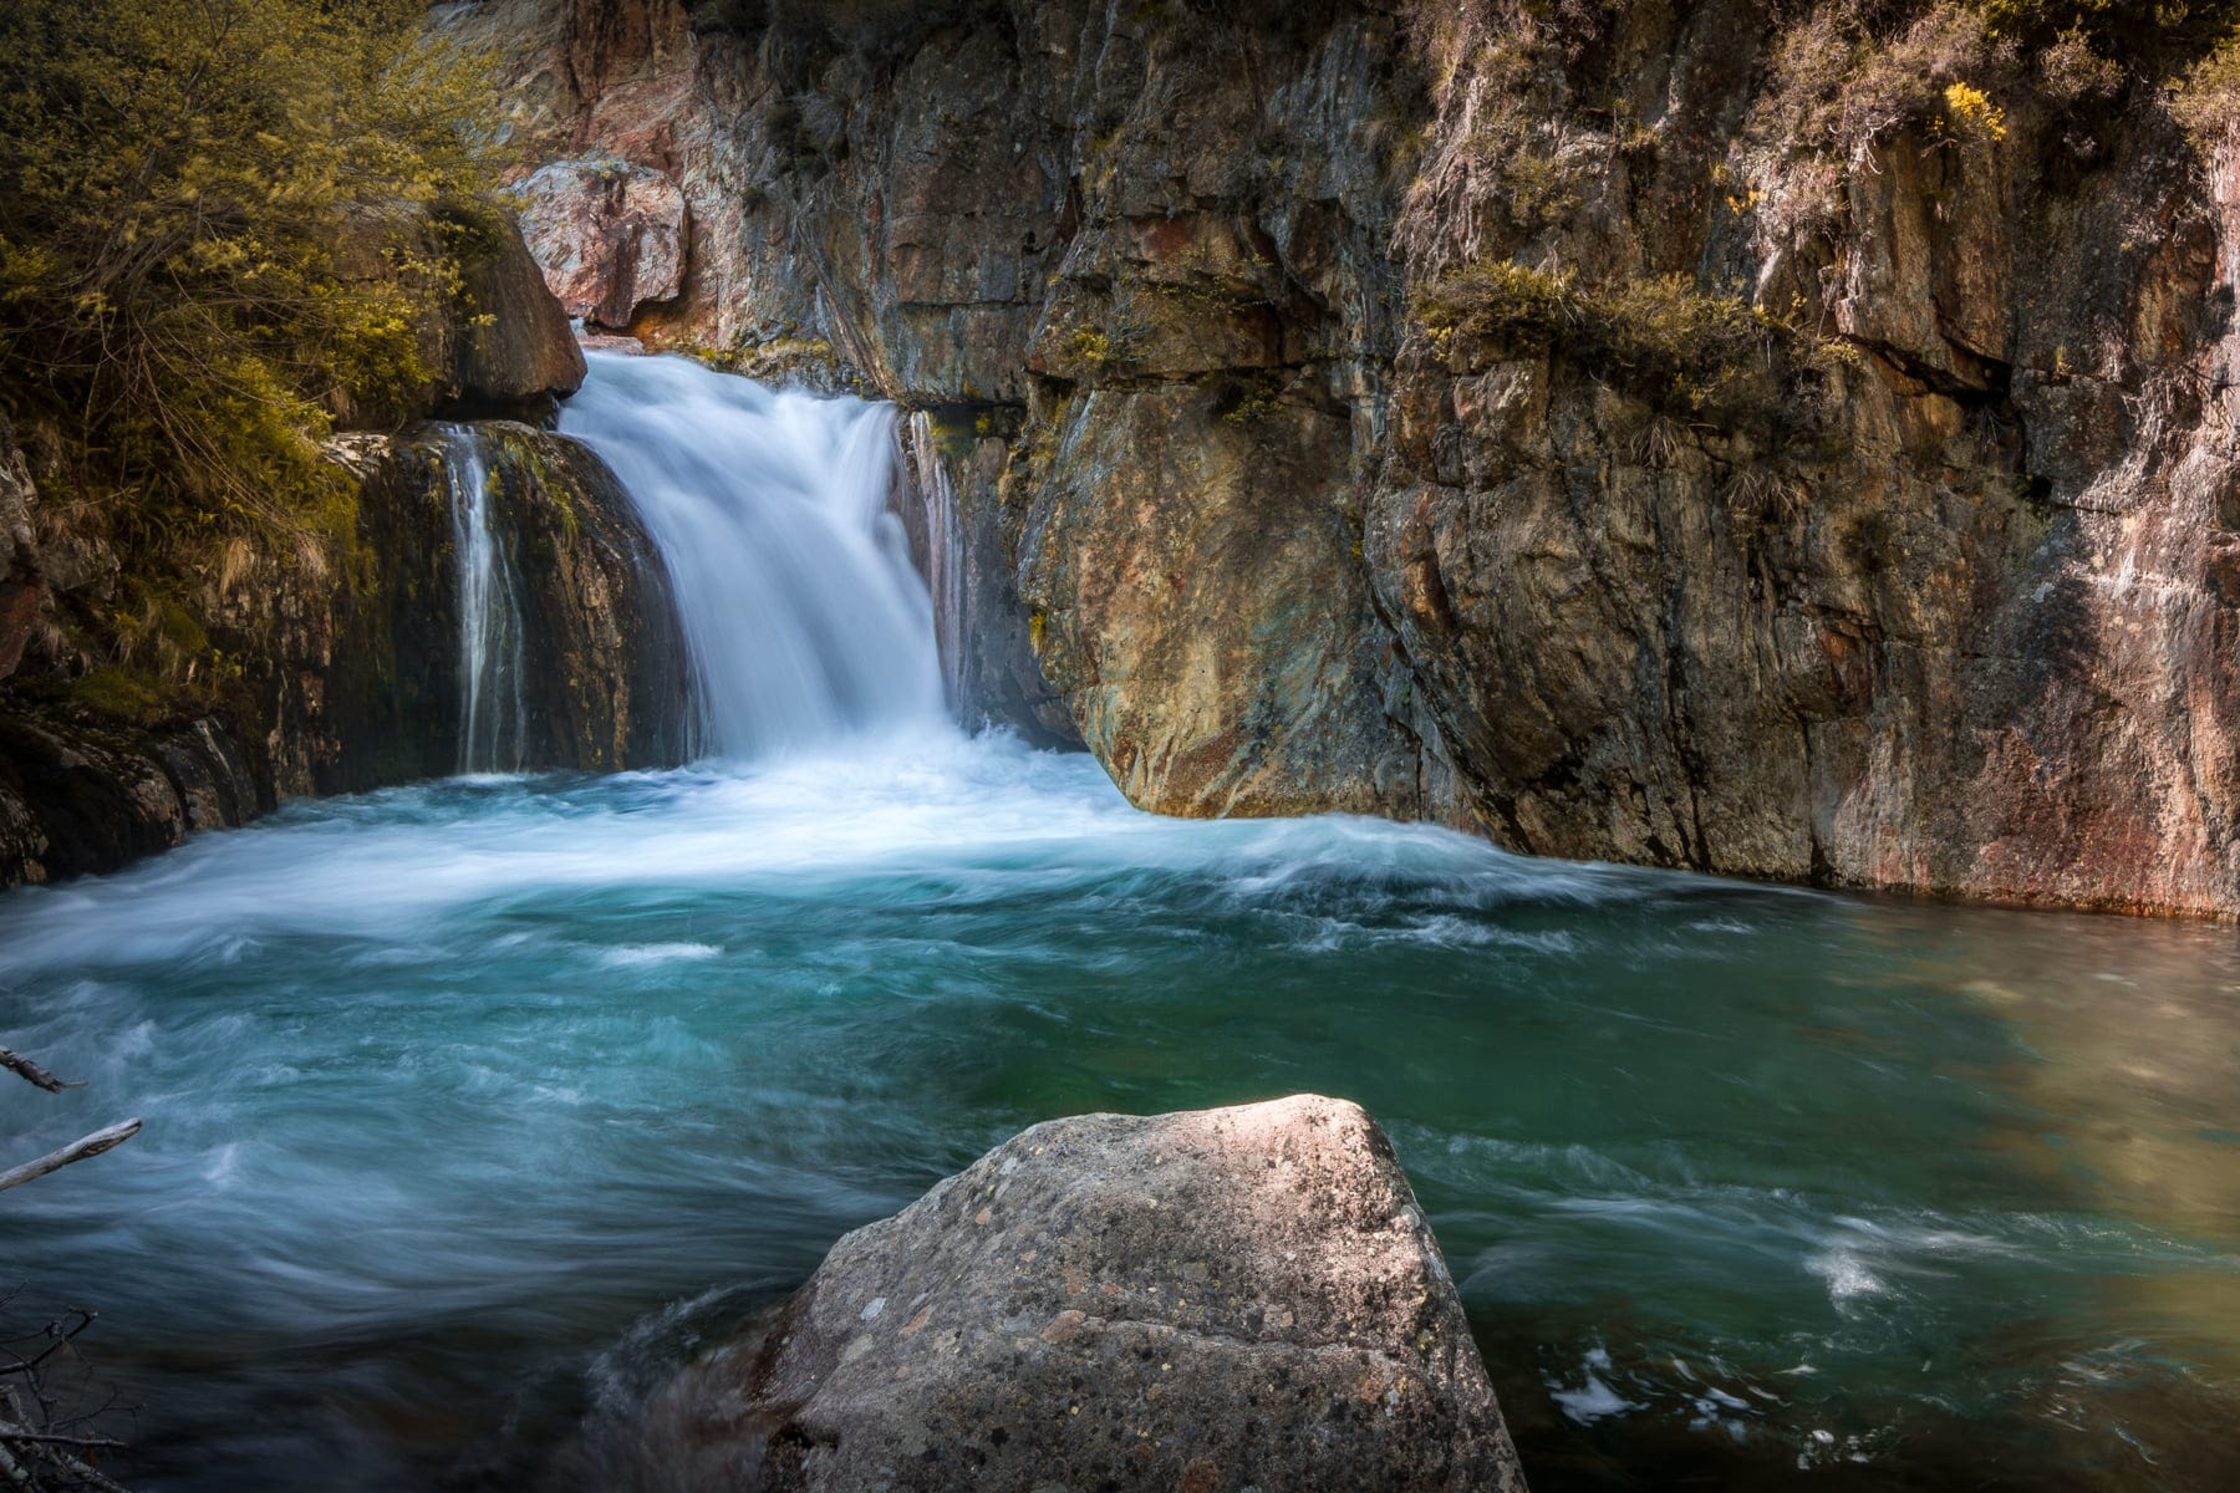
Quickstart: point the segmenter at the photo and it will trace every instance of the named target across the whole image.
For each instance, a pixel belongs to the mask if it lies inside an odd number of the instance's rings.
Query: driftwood
[[[70,1343],[94,1321],[94,1314],[77,1308],[39,1333],[43,1348],[28,1356],[0,1342],[0,1493],[58,1493],[89,1488],[96,1493],[128,1493],[92,1463],[102,1451],[124,1450],[124,1444],[90,1429],[108,1405],[83,1413],[64,1410],[62,1391],[51,1389],[41,1378],[41,1367],[57,1353],[74,1353]],[[108,1151],[139,1132],[143,1121],[134,1118],[108,1126],[43,1157],[0,1172],[0,1191],[5,1191],[79,1161]],[[63,1082],[38,1063],[0,1045],[0,1066],[51,1094],[82,1085]]]
[[[0,1191],[7,1190],[57,1170],[61,1167],[108,1151],[139,1132],[143,1121],[134,1117],[92,1133],[54,1152],[0,1173]]]
[[[63,1401],[76,1393],[59,1389],[42,1380],[41,1368],[58,1353],[74,1357],[73,1340],[96,1320],[94,1313],[76,1308],[38,1333],[41,1349],[27,1357],[12,1344],[0,1343],[0,1387],[0,1493],[12,1488],[28,1493],[66,1493],[89,1488],[98,1493],[127,1493],[88,1459],[102,1452],[125,1449],[124,1444],[92,1430],[90,1425],[115,1404],[67,1409]],[[82,1368],[74,1361],[65,1368]]]
[[[14,1072],[36,1086],[52,1093],[71,1088],[83,1087],[84,1083],[69,1083],[61,1080],[37,1063],[5,1047],[0,1045],[0,1066]]]

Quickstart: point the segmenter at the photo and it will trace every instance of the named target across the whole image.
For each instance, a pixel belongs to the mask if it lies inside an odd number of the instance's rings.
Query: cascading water
[[[172,1493],[616,1488],[594,1465],[569,1484],[552,1452],[610,1422],[626,1442],[669,1370],[802,1281],[840,1233],[894,1210],[1016,1128],[1063,1113],[1165,1110],[1312,1089],[1359,1099],[1388,1126],[1471,1312],[1536,1489],[1607,1486],[1616,1469],[1733,1488],[2240,1488],[2240,1087],[2240,953],[2223,930],[1851,899],[1505,856],[1478,838],[1347,817],[1195,823],[1134,812],[1095,762],[947,727],[927,605],[888,514],[892,416],[865,404],[770,393],[677,361],[599,357],[564,422],[613,464],[665,554],[700,682],[708,748],[751,766],[453,781],[286,807],[256,827],[197,838],[124,874],[0,896],[0,1037],[88,1087],[56,1096],[0,1082],[0,1162],[38,1155],[127,1114],[147,1121],[131,1144],[0,1197],[0,1347],[74,1304],[103,1312],[82,1345],[136,1419],[119,1480]],[[505,765],[520,635],[482,451],[452,433],[471,766]],[[955,560],[955,536],[929,515],[930,570]]]
[[[523,637],[519,582],[510,556],[495,534],[490,507],[490,471],[480,431],[470,424],[438,427],[449,490],[456,570],[459,635],[458,670],[461,694],[458,770],[466,774],[519,772],[526,763]]]
[[[694,672],[699,749],[711,756],[747,760],[791,753],[850,736],[942,726],[947,722],[929,598],[909,561],[902,531],[887,504],[897,476],[893,410],[862,401],[769,390],[680,358],[645,358],[593,352],[586,384],[564,409],[560,430],[591,445],[621,478],[665,559]]]
[[[919,505],[919,520],[924,536],[926,580],[933,599],[937,647],[942,666],[945,691],[952,711],[967,710],[964,675],[966,598],[963,538],[957,519],[956,497],[948,475],[936,453],[939,441],[930,415],[920,410],[910,416],[911,451],[916,457],[911,474]]]

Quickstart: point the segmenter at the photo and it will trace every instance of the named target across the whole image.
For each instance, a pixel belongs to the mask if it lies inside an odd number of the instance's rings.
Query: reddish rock
[[[556,162],[541,168],[514,189],[525,200],[519,216],[524,234],[549,286],[569,316],[616,330],[628,329],[640,305],[672,300],[681,292],[688,244],[688,212],[680,188],[661,173],[605,156]]]

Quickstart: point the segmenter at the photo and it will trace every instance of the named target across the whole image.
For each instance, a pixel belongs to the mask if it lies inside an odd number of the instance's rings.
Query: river
[[[942,716],[928,615],[879,503],[888,416],[867,406],[776,397],[684,364],[602,361],[569,419],[625,476],[671,562],[699,676],[704,761],[666,773],[473,777],[293,807],[113,876],[0,896],[0,1033],[85,1089],[0,1088],[0,1154],[14,1161],[129,1113],[148,1123],[129,1145],[0,1198],[0,1265],[16,1330],[76,1304],[103,1314],[81,1342],[136,1451],[119,1470],[149,1490],[537,1487],[573,1437],[630,1409],[674,1365],[804,1279],[840,1232],[888,1213],[1027,1123],[1090,1110],[1153,1112],[1314,1090],[1358,1100],[1387,1126],[1448,1256],[1536,1489],[1719,1486],[2230,1489],[2240,1474],[2240,954],[2228,929],[1855,898],[1512,857],[1459,833],[1350,818],[1185,823],[1133,811],[1092,761],[960,732]]]

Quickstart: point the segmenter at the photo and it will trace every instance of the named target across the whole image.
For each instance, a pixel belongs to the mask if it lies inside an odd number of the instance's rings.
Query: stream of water
[[[80,1303],[104,1314],[83,1342],[137,1452],[119,1469],[149,1490],[538,1487],[560,1449],[753,1309],[798,1285],[841,1231],[891,1212],[1027,1123],[1093,1109],[1150,1112],[1314,1090],[1358,1099],[1388,1127],[1450,1260],[1536,1489],[1672,1487],[2231,1489],[2240,1476],[2240,954],[2228,929],[1843,898],[1513,857],[1446,831],[1341,817],[1199,824],[1137,814],[1092,762],[944,726],[925,617],[870,490],[889,475],[884,412],[750,392],[683,364],[601,362],[570,418],[629,480],[676,574],[717,759],[675,772],[465,779],[293,807],[110,877],[0,896],[0,1033],[85,1089],[0,1088],[0,1157],[28,1156],[128,1113],[148,1122],[131,1144],[0,1197],[0,1275],[14,1329]],[[845,550],[789,559],[750,506],[785,502],[787,532],[828,528]],[[864,598],[785,632],[787,580]],[[631,408],[677,422],[659,444],[633,434]],[[781,703],[733,712],[741,688]]]

